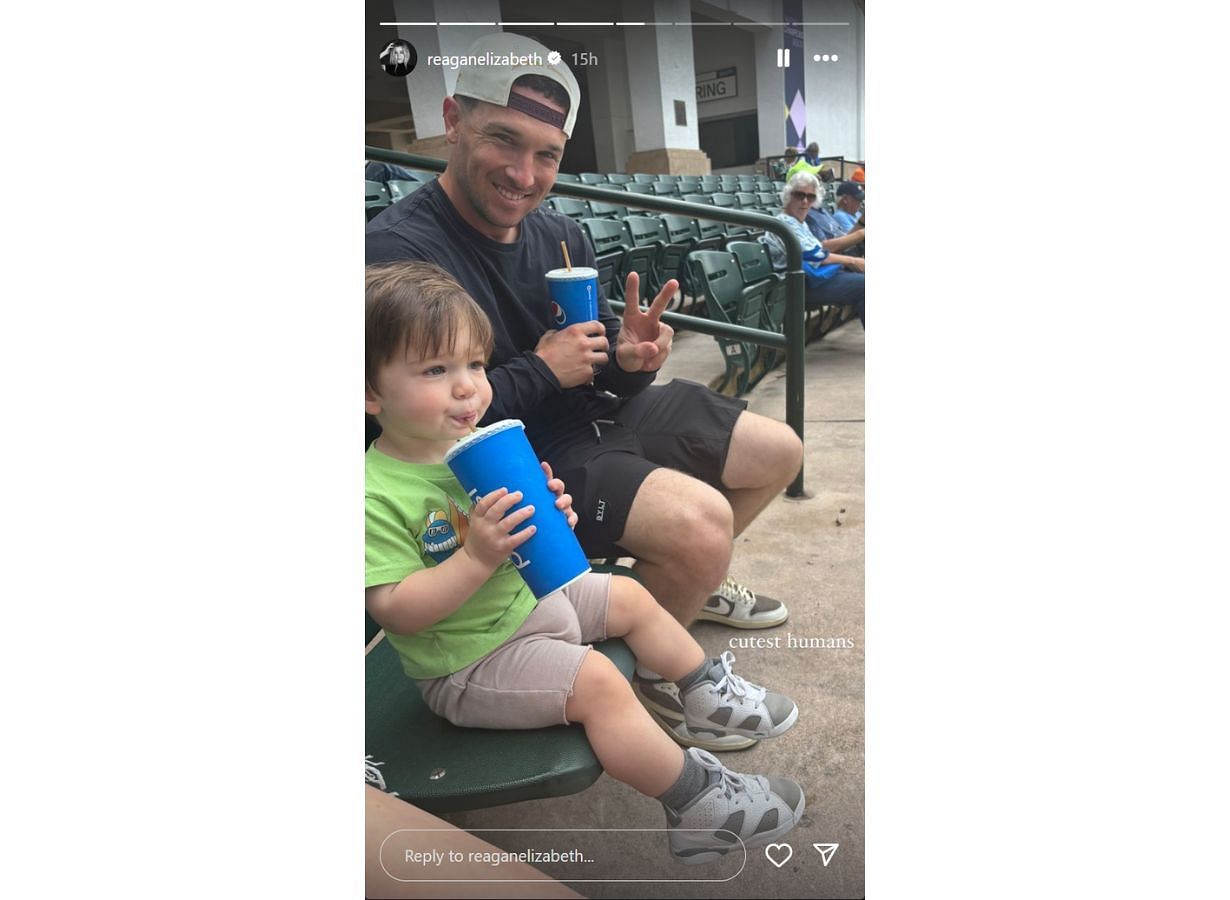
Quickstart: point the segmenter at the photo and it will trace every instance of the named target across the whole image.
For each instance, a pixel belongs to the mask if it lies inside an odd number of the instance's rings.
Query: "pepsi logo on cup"
[[[552,314],[557,325],[564,325],[566,317],[563,310],[559,304],[553,301],[552,302]]]

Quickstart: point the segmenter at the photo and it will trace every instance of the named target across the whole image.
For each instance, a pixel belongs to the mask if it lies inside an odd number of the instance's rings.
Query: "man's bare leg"
[[[732,552],[732,506],[720,492],[698,480],[675,470],[660,468],[650,473],[637,492],[619,543],[637,560],[634,569],[654,598],[683,625],[689,625],[726,575]]]
[[[745,411],[736,420],[722,477],[723,493],[732,508],[732,532],[735,537],[744,531],[763,509],[791,483],[801,467],[804,447],[792,428],[784,423]]]

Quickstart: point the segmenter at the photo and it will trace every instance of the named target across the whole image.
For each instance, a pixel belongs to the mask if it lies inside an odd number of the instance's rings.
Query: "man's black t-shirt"
[[[625,373],[615,363],[614,350],[620,323],[599,290],[599,315],[610,342],[610,359],[592,385],[563,389],[544,361],[532,351],[544,333],[555,327],[545,272],[563,266],[561,241],[566,242],[573,265],[594,267],[594,253],[580,228],[568,218],[542,206],[524,217],[516,241],[502,244],[481,234],[462,219],[439,184],[435,180],[378,215],[366,227],[366,262],[370,264],[406,260],[432,261],[451,274],[481,306],[491,320],[496,340],[487,375],[493,389],[493,402],[482,422],[518,417],[525,422],[528,437],[542,456],[596,419],[608,416],[622,403],[618,398],[636,395],[653,381],[657,373]]]

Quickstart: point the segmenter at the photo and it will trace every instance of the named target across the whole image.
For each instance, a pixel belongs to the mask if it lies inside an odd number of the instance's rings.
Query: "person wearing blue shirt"
[[[836,199],[837,209],[832,216],[848,233],[856,225],[864,198],[864,192],[858,185],[852,182],[843,182],[836,190]]]

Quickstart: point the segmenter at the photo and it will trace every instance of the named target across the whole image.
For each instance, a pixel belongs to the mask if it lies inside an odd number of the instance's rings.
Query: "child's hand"
[[[553,477],[552,469],[547,461],[542,461],[541,466],[548,480],[547,485],[550,490],[557,495],[556,507],[565,513],[570,528],[574,529],[579,518],[572,507],[572,497],[564,492],[565,487],[563,481]]]
[[[509,510],[523,499],[522,492],[509,493],[507,488],[501,488],[488,494],[471,508],[468,537],[462,548],[470,557],[491,571],[508,558],[512,552],[536,533],[536,526],[531,525],[515,535],[509,533],[533,514],[534,506],[528,505],[510,514]]]

